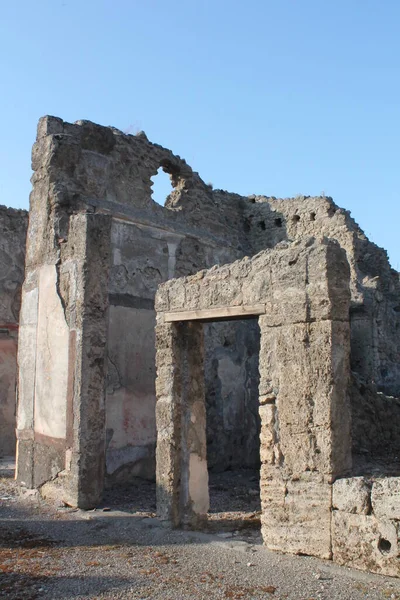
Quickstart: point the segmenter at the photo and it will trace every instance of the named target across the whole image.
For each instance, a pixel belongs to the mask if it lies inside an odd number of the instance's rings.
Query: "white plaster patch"
[[[18,337],[18,358],[19,372],[18,395],[17,429],[21,430],[33,428],[34,397],[35,381],[36,357],[37,319],[37,313],[39,292],[37,288],[23,294],[20,325]]]
[[[173,242],[167,241],[168,251],[168,278],[171,279],[173,278],[175,273],[176,257],[176,251],[178,246],[178,242]]]
[[[208,476],[207,461],[203,459],[196,453],[191,453],[189,460],[189,494],[193,510],[197,514],[206,514],[209,509],[209,499]]]
[[[115,247],[113,250],[113,264],[116,265],[120,265],[122,262],[120,249]]]
[[[25,292],[22,297],[22,302],[20,314],[20,326],[29,324],[33,325],[37,323],[38,302],[39,292],[38,287],[33,289]]]
[[[66,413],[68,370],[69,333],[60,299],[57,293],[57,274],[55,265],[45,265],[40,269],[39,286],[39,306],[36,353],[35,406],[34,411],[34,428],[37,433],[57,438],[65,438],[66,432]]]

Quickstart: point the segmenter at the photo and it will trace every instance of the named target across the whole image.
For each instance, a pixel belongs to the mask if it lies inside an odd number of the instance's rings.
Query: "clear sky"
[[[388,250],[392,266],[400,270],[399,222],[400,218],[400,1],[392,0],[194,0],[2,0],[0,23],[0,113],[2,137],[0,147],[0,203],[16,207],[28,207],[31,149],[39,116],[53,114],[69,121],[87,119],[132,133],[143,128],[150,140],[162,144],[186,159],[208,184],[246,195],[255,193],[285,197],[299,194],[316,195],[324,192],[350,212],[372,240]]]

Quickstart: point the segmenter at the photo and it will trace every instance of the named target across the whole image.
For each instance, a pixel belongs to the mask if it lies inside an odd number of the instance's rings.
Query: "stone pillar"
[[[111,217],[104,215],[95,215],[79,214],[71,219],[71,246],[81,254],[79,262],[65,263],[65,270],[61,277],[61,284],[64,288],[68,321],[70,325],[69,358],[69,372],[67,406],[66,449],[67,447],[66,466],[67,475],[64,493],[65,500],[70,504],[86,509],[95,507],[101,499],[104,487],[105,469],[105,397],[107,366],[108,291],[111,244]],[[75,293],[75,298],[68,299],[69,293]]]
[[[307,554],[331,559],[332,482],[338,477],[348,473],[351,468],[351,448],[349,394],[350,343],[348,273],[338,248],[327,246],[326,250],[308,258],[306,270],[306,289],[291,290],[291,295],[285,301],[286,288],[279,292],[281,312],[292,318],[285,323],[276,321],[276,311],[259,318],[261,334],[260,363],[261,470],[262,533],[265,544],[271,549],[286,552]],[[290,312],[297,303],[299,308]]]
[[[18,444],[17,477],[20,483],[28,487],[42,487],[43,494],[51,495],[48,485],[57,486],[57,496],[68,504],[90,509],[99,502],[103,490],[105,455],[105,410],[106,346],[111,217],[101,215],[80,213],[71,217],[68,230],[68,239],[62,242],[57,264],[45,263],[28,270],[23,289],[20,327],[19,364],[19,396],[17,430]]]
[[[157,398],[156,413],[158,437],[157,442],[157,511],[161,519],[170,520],[174,526],[195,526],[205,520],[209,507],[208,477],[206,451],[206,415],[204,391],[204,374],[203,363],[204,357],[203,324],[188,322],[175,324],[159,324],[156,329],[157,344],[157,373],[156,388]]]

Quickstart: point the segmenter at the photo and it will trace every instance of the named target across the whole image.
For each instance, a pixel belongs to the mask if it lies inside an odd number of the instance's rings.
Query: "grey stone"
[[[333,485],[333,508],[342,511],[353,514],[369,514],[371,507],[371,503],[370,496],[371,492],[370,487],[363,477],[356,477],[352,478],[337,479]]]
[[[400,520],[400,477],[389,477],[385,478],[378,478],[373,482],[371,496],[372,506],[375,516],[381,519],[391,519]]]
[[[283,199],[261,196],[246,197],[212,188],[180,157],[140,135],[133,136],[86,121],[67,123],[55,117],[41,118],[32,154],[33,174],[18,350],[19,367],[17,432],[18,444],[18,480],[29,488],[41,488],[42,494],[85,509],[99,503],[104,486],[157,475],[158,513],[175,524],[200,526],[207,516],[207,467],[217,469],[261,466],[262,529],[266,545],[277,550],[331,557],[356,567],[395,573],[391,558],[368,560],[368,545],[376,544],[377,552],[386,551],[376,540],[386,526],[393,549],[393,519],[397,513],[397,483],[382,482],[384,474],[396,475],[400,442],[400,343],[399,276],[390,266],[385,251],[372,244],[348,213],[325,196]],[[0,449],[14,443],[16,329],[24,264],[26,213],[0,209],[0,315],[5,325],[0,334]],[[201,324],[165,323],[166,312],[248,307],[262,304],[266,310],[257,320]],[[170,175],[172,190],[163,207],[152,199],[152,179],[160,167]],[[375,479],[371,516],[365,490],[353,475],[372,475]],[[346,527],[358,527],[354,543],[345,549]],[[333,535],[332,519],[338,523]]]

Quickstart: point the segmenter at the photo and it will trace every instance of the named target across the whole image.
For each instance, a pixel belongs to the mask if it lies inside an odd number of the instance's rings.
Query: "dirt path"
[[[121,495],[118,502],[114,490],[114,505],[87,512],[52,506],[33,496],[22,496],[11,478],[1,478],[0,483],[0,597],[9,600],[27,600],[48,599],[63,600],[174,599],[179,600],[220,598],[225,599],[315,600],[319,599],[346,600],[351,599],[400,600],[400,580],[370,575],[336,566],[332,563],[307,557],[294,557],[270,552],[262,546],[255,520],[247,529],[209,533],[173,531],[153,517],[151,510],[134,510],[128,498]],[[223,521],[217,502],[215,514]],[[151,487],[147,491],[150,499]]]

